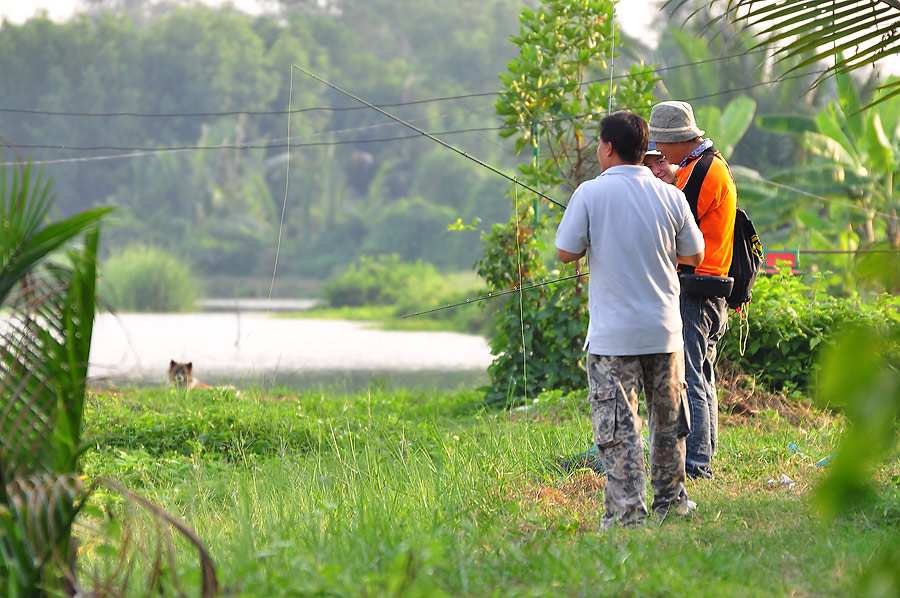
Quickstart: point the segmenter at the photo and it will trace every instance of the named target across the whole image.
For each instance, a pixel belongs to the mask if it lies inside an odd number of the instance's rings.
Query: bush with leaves
[[[508,63],[508,71],[500,75],[504,89],[495,106],[504,123],[502,137],[514,138],[516,153],[532,148],[532,160],[518,165],[521,183],[561,197],[571,194],[580,182],[598,174],[594,122],[598,112],[605,112],[609,104],[609,59],[612,46],[614,0],[543,0],[537,10],[522,9],[520,34],[511,39],[519,48],[519,57]],[[486,397],[488,403],[516,404],[544,389],[572,390],[584,387],[583,345],[587,324],[587,298],[582,277],[536,288],[513,296],[499,307],[490,347],[495,358],[489,369],[492,381]],[[514,208],[511,220],[506,225],[496,225],[484,237],[484,254],[475,267],[490,289],[502,291],[576,273],[577,265],[565,266],[561,271],[549,270],[545,262],[547,242],[562,214],[562,208],[542,208],[548,205],[533,192],[514,188],[510,193]],[[650,68],[633,66],[626,76],[615,79],[612,104],[649,116],[655,79]]]
[[[152,247],[134,246],[110,258],[102,265],[99,297],[112,309],[118,311],[141,312],[173,312],[188,311],[192,309],[199,291],[199,283],[185,262],[166,250]]]
[[[410,304],[422,306],[425,298],[441,297],[444,285],[443,278],[432,264],[420,261],[414,263],[404,262],[398,254],[377,256],[363,256],[356,262],[352,264],[342,273],[324,285],[323,294],[331,307]]]
[[[747,307],[747,320],[742,322],[736,315],[732,315],[729,328],[720,347],[722,359],[747,373],[755,375],[769,388],[808,391],[814,387],[822,349],[830,346],[841,329],[850,326],[864,327],[876,334],[898,334],[900,330],[900,298],[884,294],[870,301],[862,301],[858,297],[842,298],[828,294],[822,275],[806,279],[784,271],[778,275],[760,277],[754,287],[753,301]]]

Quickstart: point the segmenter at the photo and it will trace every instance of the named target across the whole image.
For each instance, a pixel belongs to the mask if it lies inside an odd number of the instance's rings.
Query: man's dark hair
[[[606,143],[611,143],[614,150],[623,161],[632,164],[640,164],[648,148],[649,138],[648,126],[645,120],[632,112],[623,110],[615,112],[601,119],[599,125],[600,139]]]

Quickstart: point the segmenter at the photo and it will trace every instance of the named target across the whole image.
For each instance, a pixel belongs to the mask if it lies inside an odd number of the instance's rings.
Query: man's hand
[[[581,258],[586,254],[586,250],[583,251],[577,254],[573,253],[560,249],[558,249],[558,256],[560,260],[564,263],[569,263]]]

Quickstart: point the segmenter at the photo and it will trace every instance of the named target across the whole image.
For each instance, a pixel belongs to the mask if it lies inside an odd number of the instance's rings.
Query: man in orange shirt
[[[649,123],[649,138],[670,162],[679,165],[676,185],[684,191],[705,241],[705,257],[693,274],[727,278],[732,259],[737,194],[734,180],[727,163],[697,126],[691,105],[687,102],[667,101],[653,107]],[[724,334],[727,323],[726,297],[689,292],[682,289],[680,305],[683,324],[686,384],[691,414],[691,432],[687,440],[686,473],[690,478],[707,479],[714,477],[711,461],[717,449],[718,423],[718,406],[714,369],[718,342]],[[691,273],[690,267],[680,267],[681,273]]]

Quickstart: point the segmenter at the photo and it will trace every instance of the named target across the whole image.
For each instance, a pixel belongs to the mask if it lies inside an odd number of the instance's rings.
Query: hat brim
[[[675,143],[685,141],[689,141],[705,135],[705,131],[695,127],[687,127],[680,129],[665,129],[654,127],[648,127],[649,131],[649,141],[656,143]]]

